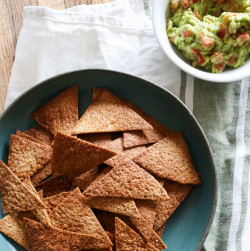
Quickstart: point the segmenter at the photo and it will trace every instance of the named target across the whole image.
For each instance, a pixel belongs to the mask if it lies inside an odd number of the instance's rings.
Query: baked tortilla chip
[[[159,250],[150,244],[145,242],[141,236],[139,235],[123,222],[118,218],[116,218],[115,221],[115,236],[116,250],[119,251],[125,251],[123,250],[129,251],[133,251],[137,250],[144,251],[155,251]]]
[[[169,129],[148,115],[141,110],[136,106],[130,102],[126,101],[127,105],[136,112],[146,121],[153,127],[153,129],[124,132],[123,136],[124,140],[124,146],[125,148],[152,143],[158,142],[160,140],[168,136],[173,135],[174,132]]]
[[[52,162],[53,174],[55,175],[60,174],[64,174],[68,180],[72,180],[77,176],[102,163],[109,158],[115,155],[116,153],[93,144],[86,141],[75,138],[71,136],[66,135],[62,133],[58,132],[55,137],[53,151]]]
[[[53,143],[54,138],[53,134],[52,134],[46,129],[40,126],[36,126],[38,127],[32,128],[24,132],[26,134],[34,138],[51,146],[52,146],[52,141]]]
[[[92,168],[89,170],[74,178],[72,182],[72,185],[75,187],[79,187],[83,192],[99,175],[99,171],[97,166],[93,168]]]
[[[31,181],[34,187],[38,186],[40,183],[52,174],[52,168],[50,160],[46,165],[31,176]]]
[[[127,161],[132,159],[138,155],[146,150],[146,147],[144,146],[139,146],[135,147],[127,149],[123,149],[123,151],[105,161],[104,163],[112,167],[116,167],[123,163],[123,162],[127,162]]]
[[[32,190],[28,189],[28,187],[20,181],[10,169],[0,160],[0,187],[2,206],[2,213],[14,213],[18,212],[34,210],[46,207],[45,206],[38,196],[35,195]]]
[[[42,224],[32,220],[24,218],[24,225],[27,235],[29,236],[28,241],[30,251],[59,251],[57,250],[63,251],[87,249],[96,248],[105,248],[106,244],[101,240],[97,240],[94,236],[76,233],[42,225]]]
[[[85,133],[110,132],[125,131],[147,129],[152,129],[152,126],[148,123],[128,106],[125,102],[120,99],[107,90],[102,88],[101,92],[96,99],[92,102],[83,115],[72,132],[73,135]]]
[[[32,114],[32,118],[39,124],[43,127],[48,130],[55,135],[58,131],[70,134],[71,130],[76,124],[78,120],[78,86],[73,86],[61,93],[43,106],[38,110]]]
[[[160,236],[153,230],[152,229],[152,234],[150,239],[149,242],[150,244],[159,250],[163,250],[167,249],[167,247],[163,241],[162,240]]]
[[[43,197],[47,197],[55,195],[62,192],[66,192],[71,190],[71,186],[70,184],[65,177],[66,176],[60,175],[58,175],[58,176],[50,178],[51,179],[46,180],[35,188],[38,190],[36,191],[43,190]]]
[[[28,250],[28,241],[26,235],[25,230],[23,226],[19,220],[20,216],[17,214],[10,214],[1,219],[0,222],[0,232],[4,233],[6,235],[10,238],[17,242],[17,243],[23,247]]]
[[[100,238],[105,244],[106,242],[106,247],[112,247],[112,243],[94,214],[86,202],[79,189],[78,188],[73,191],[55,208],[51,211],[49,216],[54,227],[65,230],[84,234],[88,234],[94,236],[99,240]]]
[[[112,197],[121,198],[144,199],[154,200],[163,199],[167,199],[168,197],[166,190],[162,188],[158,181],[151,175],[147,172],[131,161],[127,161],[116,167],[112,169],[112,170],[96,183],[85,190],[84,195],[92,197]]]
[[[157,233],[159,237],[162,237],[164,230],[165,230],[166,222],[155,232]]]
[[[11,135],[8,160],[8,165],[10,169],[14,172],[17,177],[23,180],[28,176],[32,175],[40,169],[44,167],[50,160],[52,155],[52,148],[43,144],[37,143],[27,139],[21,137],[16,135]]]
[[[147,148],[147,150],[142,153],[134,158],[132,160],[150,172],[153,173],[162,178],[165,178],[183,184],[201,184],[198,173],[195,168],[187,145],[180,131],[171,137],[167,137],[151,146]]]
[[[157,230],[164,224],[171,215],[184,200],[192,189],[192,185],[185,185],[174,182],[168,181],[166,179],[164,186],[170,198],[167,200],[159,200],[157,206],[156,211],[156,215],[154,225],[154,229]]]
[[[44,144],[47,145],[47,144],[41,141],[40,141],[37,139],[21,131],[17,130],[16,131],[16,135],[21,137],[35,142],[40,144]]]
[[[79,138],[83,140],[87,141],[93,144],[103,147],[105,147],[106,144],[109,144],[110,140],[111,142],[111,137],[110,133],[95,133],[91,134],[86,134],[78,135],[78,139]]]
[[[61,203],[70,193],[71,192],[64,192],[48,197],[42,199],[44,204],[45,204],[48,215],[53,211],[53,209],[57,207],[57,205]]]

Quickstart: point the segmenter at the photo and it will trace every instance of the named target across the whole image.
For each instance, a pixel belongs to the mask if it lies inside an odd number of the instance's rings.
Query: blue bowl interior
[[[189,147],[193,160],[202,180],[202,185],[194,187],[187,198],[174,213],[167,222],[163,236],[163,240],[167,245],[169,251],[183,250],[188,251],[200,249],[209,230],[214,213],[216,202],[217,193],[216,176],[213,162],[210,150],[204,135],[199,125],[193,116],[182,103],[182,102],[165,90],[149,82],[131,76],[110,71],[98,70],[85,70],[71,73],[59,76],[46,81],[30,90],[15,102],[11,106],[2,116],[0,120],[0,158],[7,163],[10,134],[15,133],[16,129],[22,130],[26,130],[36,125],[34,121],[30,118],[30,114],[48,101],[67,88],[73,85],[77,84],[79,88],[79,114],[82,115],[91,101],[93,87],[105,87],[118,96],[129,100],[151,116],[173,130],[181,130],[183,133]],[[0,234],[0,250],[25,250],[3,234]],[[4,216],[0,208],[1,218]]]

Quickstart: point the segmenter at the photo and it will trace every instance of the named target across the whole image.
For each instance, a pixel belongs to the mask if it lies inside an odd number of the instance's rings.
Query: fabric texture
[[[203,249],[208,251],[217,250],[224,251],[249,250],[250,244],[250,195],[249,186],[250,174],[249,170],[250,162],[250,105],[249,78],[233,83],[212,83],[197,79],[181,71],[167,59],[158,44],[153,31],[151,17],[151,2],[147,0],[118,0],[108,4],[88,6],[83,4],[64,11],[57,11],[42,7],[24,7],[24,23],[20,33],[16,50],[16,55],[9,86],[6,107],[23,92],[41,81],[58,74],[74,70],[94,68],[108,69],[120,71],[135,75],[158,84],[169,90],[180,98],[195,115],[205,132],[212,149],[218,175],[218,203],[215,218]]]

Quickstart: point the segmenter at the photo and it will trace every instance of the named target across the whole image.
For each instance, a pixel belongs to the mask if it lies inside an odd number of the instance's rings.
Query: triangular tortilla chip
[[[162,237],[164,230],[165,230],[166,222],[156,231],[156,232],[159,237]]]
[[[50,161],[52,153],[52,148],[43,144],[40,144],[24,138],[20,137],[16,135],[11,135],[8,160],[8,165],[11,170],[22,180],[23,180],[28,176],[32,175],[40,169],[42,168]]]
[[[16,135],[23,138],[27,139],[40,144],[44,144],[47,145],[47,144],[41,141],[40,141],[37,139],[21,131],[17,130],[16,131]]]
[[[121,165],[114,168],[106,175],[95,184],[90,186],[89,188],[85,190],[84,195],[92,197],[116,197],[121,198],[144,199],[155,200],[168,198],[167,192],[161,186],[157,180],[151,175],[147,172],[131,161],[126,162],[121,164]]]
[[[144,251],[157,251],[159,250],[150,244],[145,242],[141,236],[139,235],[134,231],[118,218],[116,218],[115,221],[115,236],[116,250],[119,251],[125,251],[123,250],[129,251],[133,251],[137,250]]]
[[[62,192],[66,192],[71,190],[71,186],[70,184],[65,177],[66,176],[60,175],[58,175],[58,176],[50,178],[51,179],[46,180],[42,183],[37,186],[36,188],[39,192],[39,190],[43,190],[43,197],[48,197]]]
[[[79,187],[83,192],[99,175],[99,171],[97,166],[96,166],[78,176],[73,179],[72,184],[75,187]]]
[[[57,206],[59,204],[72,192],[63,192],[58,194],[57,194],[53,196],[47,197],[42,199],[44,204],[45,204],[48,215],[50,215],[51,211],[53,211]]]
[[[139,217],[139,213],[137,209],[136,205],[133,199],[120,198],[102,197],[89,197],[85,196],[87,202],[90,206],[92,208],[107,211],[114,213],[120,214],[133,217]],[[110,167],[106,167],[99,176],[95,179],[91,185],[93,185],[96,183],[110,171],[111,169]]]
[[[79,232],[77,233],[87,234],[95,236],[98,240],[100,239],[108,245],[105,247],[111,247],[112,244],[96,217],[86,202],[79,189],[78,188],[73,191],[55,208],[50,212],[50,216],[53,226],[62,229],[73,232]]]
[[[156,210],[156,215],[154,225],[154,229],[157,230],[162,226],[176,209],[183,201],[189,193],[191,191],[192,185],[183,185],[178,183],[165,180],[164,188],[166,189],[170,198],[167,200],[162,200],[158,201],[157,207]]]
[[[52,161],[53,173],[54,175],[59,174],[64,174],[70,181],[77,176],[102,163],[107,159],[115,155],[116,153],[93,144],[86,141],[82,140],[66,135],[62,133],[57,133],[55,137],[53,151]]]
[[[23,247],[28,250],[28,242],[24,227],[23,226],[19,220],[20,216],[17,214],[10,214],[1,219],[0,222],[0,232],[4,233],[6,235],[10,238],[17,242],[17,243]]]
[[[24,132],[26,134],[34,138],[51,146],[52,146],[52,141],[53,143],[54,138],[53,134],[52,134],[46,129],[40,126],[36,126],[38,127],[32,128]]]
[[[152,233],[151,237],[149,241],[150,244],[159,250],[163,250],[167,249],[167,247],[159,235],[152,229]]]
[[[173,135],[174,132],[169,129],[148,115],[141,110],[136,106],[130,102],[126,101],[127,105],[136,112],[146,121],[153,127],[153,129],[143,130],[134,131],[124,132],[123,136],[124,140],[124,147],[126,148],[140,145],[144,145],[150,143],[154,143],[168,136]]]
[[[78,120],[78,86],[74,86],[69,88],[54,98],[38,110],[32,114],[32,118],[39,124],[43,127],[50,131],[54,136],[58,131],[70,134],[71,130],[76,124]]]
[[[146,147],[144,146],[138,146],[136,147],[135,147],[127,149],[123,148],[123,150],[119,153],[111,158],[110,158],[104,162],[106,164],[112,167],[114,167],[118,166],[122,163],[132,159],[138,155],[146,150]],[[117,138],[116,142],[118,140]]]
[[[130,217],[131,222],[133,223],[140,232],[144,238],[148,241],[150,240],[152,233],[154,223],[156,212],[156,202],[154,202],[146,200],[136,200],[136,205],[138,209],[140,216],[141,217]]]
[[[35,221],[25,218],[24,219],[24,225],[27,235],[29,236],[28,241],[30,251],[42,251],[46,250],[51,251],[56,251],[58,250],[63,251],[76,250],[96,248],[107,248],[106,243],[101,240],[97,240],[94,236],[77,233],[72,232],[59,229],[52,227],[48,227],[41,224]]]
[[[2,204],[2,209],[3,213],[12,213],[24,211],[28,211],[37,209],[44,208],[45,206],[40,199],[36,196],[34,194],[30,189],[28,189],[26,185],[22,184],[22,183],[8,167],[0,160],[0,188]]]
[[[183,184],[201,184],[198,174],[194,166],[191,156],[189,152],[188,147],[180,131],[171,137],[167,137],[151,146],[147,148],[147,150],[142,153],[134,158],[132,160],[150,172],[153,173],[162,178],[165,178]]]
[[[110,132],[125,131],[147,129],[152,129],[152,126],[150,125],[134,111],[126,105],[126,103],[114,95],[106,89],[102,89],[102,93],[92,102],[79,121],[77,125],[72,132],[72,134],[90,133],[105,132]]]
[[[52,168],[50,160],[46,165],[31,176],[31,181],[34,187],[38,186],[40,183],[52,174]]]

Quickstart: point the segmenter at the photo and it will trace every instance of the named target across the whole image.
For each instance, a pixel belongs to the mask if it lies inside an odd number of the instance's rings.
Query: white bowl
[[[170,60],[180,68],[184,71],[198,78],[209,81],[218,82],[230,82],[239,80],[244,78],[250,76],[250,59],[248,59],[246,63],[240,67],[235,69],[231,68],[228,68],[221,73],[210,73],[204,70],[195,68],[192,66],[190,61],[184,58],[181,51],[180,51],[174,46],[172,46],[168,39],[166,32],[166,19],[169,13],[169,0],[154,0],[153,11],[153,23],[155,34],[161,47]]]

